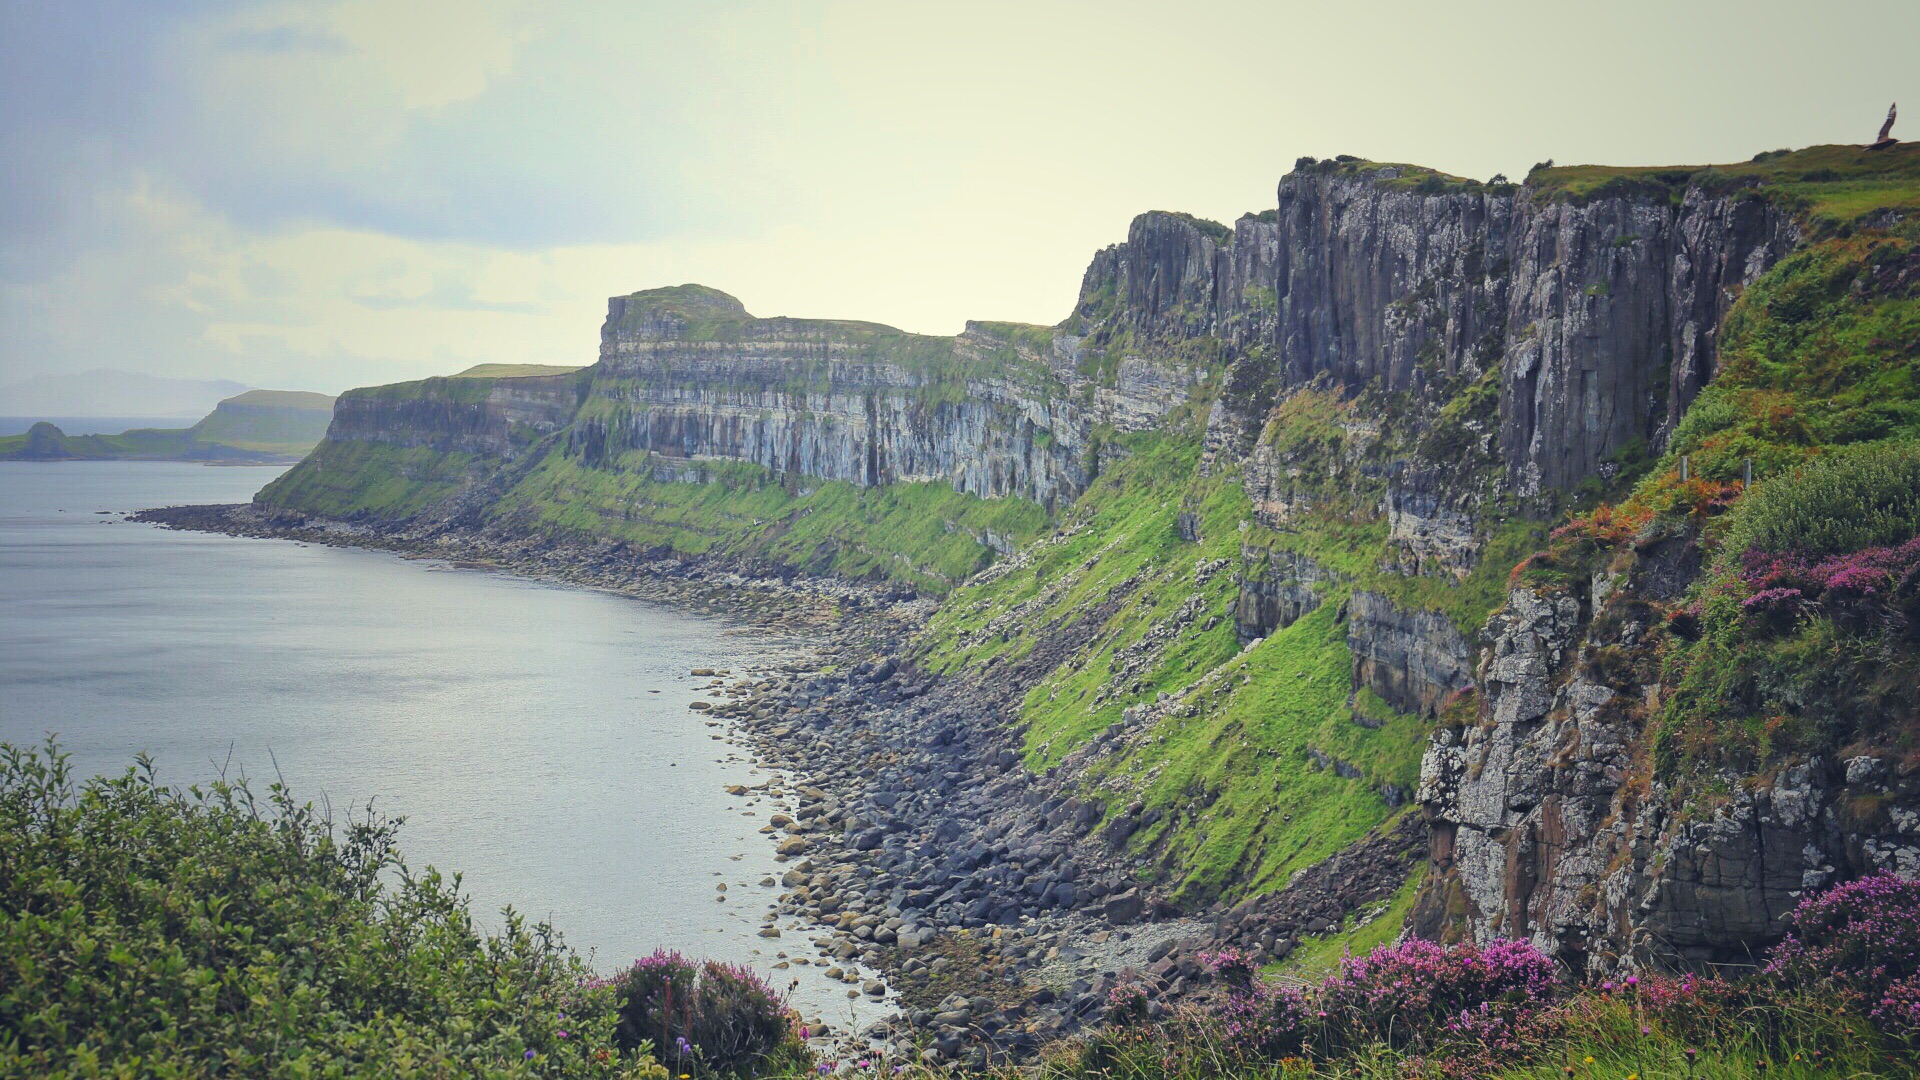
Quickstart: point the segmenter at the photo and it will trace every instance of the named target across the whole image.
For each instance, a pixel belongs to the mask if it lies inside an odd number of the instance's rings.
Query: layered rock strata
[[[1790,763],[1762,776],[1694,777],[1693,789],[1719,787],[1724,798],[1681,800],[1649,771],[1643,734],[1648,715],[1647,682],[1632,668],[1643,645],[1645,598],[1662,575],[1602,575],[1588,596],[1517,589],[1490,623],[1478,673],[1481,706],[1475,723],[1438,731],[1423,760],[1418,800],[1432,823],[1432,878],[1414,926],[1428,935],[1459,928],[1482,940],[1498,936],[1526,938],[1576,969],[1600,972],[1656,966],[1744,965],[1786,930],[1785,918],[1809,890],[1878,870],[1920,875],[1920,773],[1894,748],[1860,747],[1837,759],[1818,757]]]
[[[1142,430],[1218,379],[1209,441],[1232,455],[1251,450],[1275,395],[1318,382],[1444,401],[1466,379],[1499,370],[1498,459],[1516,493],[1534,499],[1578,482],[1637,441],[1658,441],[1711,371],[1714,330],[1734,292],[1790,250],[1797,238],[1789,217],[1768,202],[1690,190],[1676,203],[1665,189],[1577,201],[1539,198],[1525,186],[1418,183],[1431,175],[1411,168],[1331,163],[1300,168],[1280,182],[1276,208],[1226,227],[1171,213],[1142,214],[1123,243],[1095,254],[1073,314],[1057,329],[974,322],[957,338],[922,337],[863,322],[751,317],[736,298],[695,285],[611,299],[598,364],[579,375],[499,379],[482,395],[452,379],[343,396],[330,439],[440,446],[507,456],[564,426],[571,450],[600,465],[636,449],[676,459],[747,462],[786,475],[866,485],[936,479],[981,497],[1019,496],[1053,507],[1075,498],[1099,468],[1100,432]],[[1286,492],[1275,489],[1255,501],[1283,518]],[[1443,557],[1457,564],[1471,556],[1451,537]]]

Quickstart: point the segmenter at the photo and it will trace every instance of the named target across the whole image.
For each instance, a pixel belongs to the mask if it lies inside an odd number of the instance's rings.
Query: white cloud
[[[588,364],[595,358],[606,296],[692,279],[728,283],[747,298],[805,270],[788,259],[770,264],[758,244],[652,244],[566,245],[535,253],[468,243],[414,240],[373,231],[315,226],[265,234],[240,227],[178,193],[161,193],[148,181],[122,194],[110,213],[119,244],[86,250],[58,275],[0,291],[0,310],[9,326],[32,326],[35,356],[87,357],[131,367],[155,366],[177,375],[237,378],[258,385],[326,390],[442,374],[482,361]],[[790,236],[773,247],[805,251],[809,245]]]
[[[506,279],[489,268],[499,260],[538,268],[540,261],[470,245],[414,241],[373,232],[317,227],[264,235],[240,228],[190,201],[143,187],[126,193],[115,213],[120,244],[88,250],[54,278],[0,292],[0,309],[9,325],[32,326],[37,355],[94,357],[128,367],[162,366],[172,374],[235,377],[254,384],[335,391],[353,385],[448,373],[455,365],[498,359],[580,363],[591,361],[597,305],[559,300],[578,286],[557,282],[558,263]],[[476,297],[475,284],[488,279],[491,295]]]
[[[530,5],[497,0],[351,0],[333,5],[325,17],[332,28],[380,71],[385,80],[400,89],[401,103],[406,109],[435,109],[479,96],[493,79],[513,72],[516,45],[531,36]]]
[[[1359,153],[1483,176],[1548,157],[1629,162],[1741,157],[1774,146],[1867,136],[1883,113],[1902,44],[1920,29],[1920,6],[1880,13],[1888,32],[1865,44],[1804,9],[1761,3],[1735,21],[1638,0],[1598,24],[1583,14],[1518,21],[1480,0],[1459,11],[1424,5],[1203,4],[1197,13],[1119,0],[1092,16],[1083,4],[1000,0],[942,7],[885,1],[517,4],[511,0],[330,0],[242,5],[167,21],[71,16],[52,37],[87,64],[52,55],[30,71],[35,94],[0,95],[17,161],[0,222],[0,376],[109,366],[325,390],[449,371],[477,361],[590,362],[607,295],[695,280],[734,292],[756,313],[861,318],[950,334],[968,317],[1052,322],[1067,313],[1087,257],[1145,209],[1182,209],[1222,219],[1270,205],[1274,182],[1299,154]],[[1572,107],[1533,70],[1552,54],[1552,85],[1602,88]],[[1799,65],[1803,79],[1751,82],[1751,64]]]

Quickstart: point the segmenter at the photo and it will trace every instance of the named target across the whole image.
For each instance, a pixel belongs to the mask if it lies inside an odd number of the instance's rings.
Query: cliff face
[[[1226,400],[1218,422],[1244,429],[1260,421],[1273,393],[1324,379],[1356,391],[1366,387],[1433,400],[1491,369],[1500,371],[1499,453],[1515,494],[1526,499],[1575,485],[1637,439],[1657,442],[1711,374],[1714,331],[1739,287],[1756,278],[1798,243],[1791,215],[1767,201],[1688,189],[1678,203],[1663,189],[1576,201],[1544,198],[1525,186],[1451,184],[1409,167],[1303,168],[1281,181],[1274,222],[1243,221],[1250,270],[1261,275],[1259,288],[1213,289],[1217,324],[1258,327],[1236,379],[1249,392]],[[1155,282],[1203,281],[1208,275],[1168,267],[1180,251],[1204,266],[1221,261],[1190,239],[1182,246],[1146,232],[1138,239],[1158,242],[1153,256],[1135,257],[1153,269]],[[1175,295],[1196,303],[1205,290],[1190,288]],[[1215,272],[1212,280],[1230,284],[1234,276]],[[1271,318],[1249,309],[1270,304]]]
[[[1919,159],[1819,147],[1788,158],[1711,170],[1546,169],[1522,184],[1471,182],[1408,166],[1306,160],[1279,184],[1275,206],[1226,226],[1175,213],[1146,213],[1089,263],[1073,312],[1055,328],[978,321],[951,339],[851,321],[758,318],[727,294],[691,284],[611,299],[596,365],[567,375],[441,379],[344,395],[324,445],[258,500],[275,511],[346,516],[394,528],[482,528],[601,544],[610,559],[634,551],[890,579],[953,595],[919,647],[928,666],[1019,671],[1011,723],[1026,733],[1029,768],[1098,794],[1118,846],[1185,900],[1266,888],[1389,821],[1413,786],[1433,827],[1433,869],[1415,924],[1430,934],[1527,935],[1576,964],[1714,960],[1774,933],[1799,890],[1876,865],[1920,871],[1920,808],[1884,746],[1835,748],[1724,777],[1726,801],[1687,807],[1684,783],[1647,766],[1664,687],[1655,645],[1703,576],[1702,522],[1733,503],[1743,455],[1784,470],[1831,432],[1879,439],[1904,415],[1889,407],[1833,420],[1796,380],[1812,361],[1776,354],[1846,303],[1869,306],[1920,279],[1920,260],[1854,240],[1856,191],[1828,204],[1822,183],[1919,167]],[[1715,474],[1662,504],[1692,539],[1536,588],[1508,572],[1549,541],[1547,519],[1647,472],[1675,451],[1718,454]],[[1692,403],[1726,386],[1722,337],[1740,314],[1780,310],[1780,322],[1741,363],[1748,384],[1689,415]],[[1777,283],[1814,246],[1839,244],[1836,265],[1790,296]],[[1907,349],[1904,322],[1848,330],[1847,348]],[[1874,372],[1857,364],[1818,376],[1829,397]],[[1770,443],[1767,424],[1800,425]]]
[[[695,285],[611,299],[598,364],[576,375],[439,379],[352,392],[340,399],[329,441],[484,456],[506,463],[565,428],[558,449],[588,468],[619,470],[629,454],[647,454],[649,475],[698,476],[701,462],[751,465],[802,486],[837,481],[864,487],[933,482],[982,499],[1019,498],[1054,507],[1076,497],[1100,465],[1097,432],[1128,432],[1149,426],[1184,399],[1196,376],[1192,369],[1128,356],[1106,372],[1085,373],[1076,338],[1048,328],[975,322],[956,338],[925,337],[870,323],[753,317],[731,296]]]
[[[1057,329],[974,322],[957,338],[923,337],[868,323],[752,317],[736,298],[694,285],[611,299],[598,362],[587,374],[496,379],[482,401],[471,380],[428,380],[415,394],[356,392],[341,399],[332,438],[505,455],[568,424],[568,447],[597,467],[635,450],[670,459],[745,462],[778,474],[868,486],[937,480],[979,498],[1021,497],[1054,508],[1076,497],[1097,472],[1100,432],[1142,431],[1222,374],[1210,441],[1235,453],[1254,451],[1267,407],[1296,387],[1327,382],[1438,403],[1484,372],[1499,371],[1498,457],[1514,489],[1524,499],[1577,483],[1636,440],[1657,439],[1703,381],[1728,295],[1791,248],[1794,228],[1771,204],[1689,192],[1676,206],[1665,191],[1573,202],[1537,200],[1525,187],[1420,183],[1417,169],[1310,167],[1281,181],[1276,210],[1241,218],[1232,229],[1177,214],[1142,214],[1123,243],[1095,254],[1073,315]],[[1399,519],[1415,538],[1458,530],[1435,499],[1400,499]],[[1283,518],[1285,495],[1273,484],[1257,502]]]
[[[535,441],[570,424],[580,403],[578,377],[564,375],[507,379],[461,378],[430,379],[420,383],[349,391],[338,398],[326,438],[333,443],[376,443],[398,448],[419,448],[487,456],[510,462]]]
[[[1248,643],[1289,627],[1300,618],[1320,606],[1330,575],[1310,559],[1285,551],[1273,551],[1265,547],[1243,544],[1240,553],[1240,568],[1236,583],[1237,594],[1233,613],[1236,631],[1242,643]]]
[[[1742,295],[1807,244],[1804,204],[1766,194],[1762,175],[1600,173],[1530,186],[1465,184],[1413,169],[1339,163],[1302,168],[1281,183],[1278,211],[1225,230],[1170,215],[1148,215],[1089,269],[1074,321],[1090,342],[1198,356],[1213,348],[1226,364],[1209,419],[1202,474],[1231,480],[1247,495],[1229,615],[1241,645],[1269,651],[1311,612],[1338,607],[1358,725],[1390,725],[1359,698],[1440,723],[1422,763],[1420,800],[1434,827],[1433,876],[1416,925],[1426,933],[1525,936],[1579,968],[1731,961],[1776,937],[1805,890],[1875,869],[1920,870],[1916,778],[1883,737],[1757,766],[1724,767],[1705,779],[1651,769],[1663,695],[1654,629],[1686,606],[1702,571],[1699,540],[1644,555],[1643,581],[1605,568],[1561,591],[1506,590],[1507,571],[1532,548],[1519,527],[1560,505],[1568,488],[1649,467],[1719,368],[1722,328]],[[1149,744],[1235,708],[1208,700],[1231,692],[1201,672],[1189,686],[1124,714],[1107,735],[1070,749],[1066,763],[1111,787],[1137,769],[1146,805],[1153,806]],[[1173,802],[1147,853],[1177,851],[1181,836],[1233,828],[1234,779],[1187,780],[1198,806]],[[1829,273],[1865,305],[1903,257],[1897,243]],[[1345,763],[1324,741],[1297,748],[1328,773],[1390,791],[1393,782]],[[1162,623],[1113,649],[1115,673],[1140,671],[1136,650],[1163,649],[1178,627]],[[1793,325],[1807,325],[1838,292],[1776,301]],[[1210,531],[1196,511],[1183,510],[1175,523],[1182,540],[1203,544]],[[1029,708],[1053,755],[1069,727]],[[1822,160],[1787,176],[1836,178]],[[1241,267],[1256,267],[1272,291],[1248,284]],[[1862,437],[1877,438],[1885,422],[1861,419]],[[1724,801],[1700,800],[1701,785],[1731,793]],[[1765,338],[1772,364],[1787,331]],[[1880,341],[1910,338],[1890,320]],[[1738,496],[1710,486],[1700,500]]]
[[[1173,355],[1213,355],[1228,365],[1208,423],[1209,468],[1238,474],[1264,527],[1292,533],[1337,502],[1345,512],[1384,516],[1390,535],[1384,569],[1413,578],[1464,580],[1478,565],[1490,511],[1544,513],[1565,489],[1618,468],[1611,460],[1661,445],[1712,369],[1715,331],[1735,296],[1800,242],[1793,216],[1774,202],[1689,186],[1631,185],[1619,194],[1571,198],[1519,185],[1474,185],[1410,167],[1328,162],[1303,167],[1280,182],[1275,210],[1241,219],[1232,230],[1168,213],[1137,218],[1125,243],[1095,256],[1070,325],[1086,331],[1088,347],[1149,348]],[[1446,696],[1472,684],[1470,646],[1462,626],[1365,589],[1355,597],[1351,630],[1356,680],[1402,710],[1431,714]],[[1318,386],[1404,401],[1396,416],[1375,408],[1342,415],[1339,462],[1299,449],[1273,409],[1302,388]],[[1247,635],[1297,604],[1297,560],[1282,560],[1246,577],[1238,617]],[[1329,471],[1347,476],[1339,492],[1324,490]]]
[[[673,458],[742,461],[780,474],[873,486],[902,482],[940,481],[980,498],[1016,496],[1051,505],[1075,496],[1087,482],[1087,436],[1098,405],[1072,399],[1067,381],[1056,374],[1054,335],[1030,327],[999,334],[975,324],[957,339],[921,337],[869,324],[750,317],[734,302],[716,307],[705,324],[691,332],[685,320],[634,314],[634,298],[612,300],[590,399],[573,435],[574,445],[594,464],[636,449]]]
[[[1404,609],[1387,596],[1360,589],[1353,594],[1348,619],[1349,647],[1353,655],[1353,685],[1368,688],[1402,712],[1433,716],[1448,695],[1472,685],[1468,642],[1449,619],[1435,612]]]
[[[1140,215],[1131,224],[1126,242],[1097,252],[1083,277],[1080,297],[1068,325],[1092,331],[1096,338],[1163,345],[1209,339],[1236,350],[1261,345],[1272,338],[1278,233],[1272,212],[1241,217],[1231,229],[1183,214],[1158,212]]]
[[[1646,645],[1650,565],[1635,575],[1604,576],[1590,600],[1518,589],[1486,628],[1490,642],[1477,673],[1484,704],[1474,722],[1438,731],[1423,761],[1418,799],[1433,822],[1432,861],[1437,876],[1415,928],[1435,936],[1448,931],[1450,909],[1474,938],[1524,937],[1577,968],[1603,972],[1651,964],[1688,967],[1750,961],[1759,946],[1786,932],[1785,917],[1810,890],[1882,869],[1920,876],[1920,781],[1891,747],[1862,744],[1836,754],[1801,757],[1754,777],[1735,771],[1683,780],[1719,787],[1716,797],[1679,799],[1675,780],[1649,776],[1642,696],[1658,689],[1637,679],[1608,678],[1607,660]]]
[[[1664,323],[1672,362],[1666,404],[1667,452],[1589,512],[1570,516],[1513,575],[1507,598],[1483,627],[1472,696],[1446,714],[1423,759],[1418,799],[1432,826],[1432,871],[1412,925],[1421,933],[1525,937],[1578,970],[1747,963],[1787,930],[1786,917],[1813,890],[1879,870],[1920,876],[1920,765],[1913,757],[1918,571],[1887,551],[1912,551],[1920,513],[1906,507],[1920,472],[1920,410],[1907,375],[1920,340],[1920,243],[1910,218],[1920,147],[1881,161],[1848,147],[1808,151],[1793,175],[1839,178],[1847,167],[1876,169],[1906,207],[1834,219],[1785,261],[1772,254],[1795,233],[1749,184],[1716,199],[1692,188],[1675,201]],[[1800,579],[1780,568],[1827,566]]]

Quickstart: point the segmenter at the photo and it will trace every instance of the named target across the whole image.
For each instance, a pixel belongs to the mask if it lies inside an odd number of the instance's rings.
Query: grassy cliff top
[[[475,403],[485,401],[499,378],[491,375],[463,375],[459,376],[437,376],[424,379],[354,388],[344,391],[341,398],[370,399],[396,401],[412,399],[435,399],[460,403]]]
[[[695,283],[681,285],[643,290],[616,298],[628,313],[696,319],[715,318],[752,319],[739,299],[719,289]]]
[[[928,349],[951,348],[952,338],[915,334],[885,324],[856,320],[753,316],[736,297],[717,289],[696,283],[637,292],[610,300],[609,314],[604,333],[616,338],[626,336],[659,336],[661,323],[673,327],[673,339],[698,342],[743,340],[773,335],[811,336],[860,344]]]
[[[1920,143],[1903,143],[1878,150],[1843,144],[1814,146],[1794,151],[1770,151],[1738,164],[1631,167],[1582,165],[1536,169],[1526,180],[1537,198],[1583,200],[1638,191],[1679,193],[1693,185],[1715,190],[1751,189],[1796,208],[1817,224],[1846,225],[1871,212],[1889,209],[1910,212],[1920,209]]]
[[[1167,218],[1181,222],[1195,229],[1219,244],[1231,243],[1234,229],[1224,224],[1183,212],[1159,210],[1146,212],[1136,216],[1135,222],[1153,218]]]
[[[1296,161],[1294,170],[1288,175],[1313,174],[1370,178],[1387,187],[1413,189],[1425,194],[1441,194],[1505,186],[1490,184],[1423,166],[1407,163],[1381,162],[1344,155],[1335,158],[1317,161],[1311,158],[1302,158]]]
[[[331,411],[335,400],[334,396],[315,392],[266,390],[256,389],[222,400],[221,405],[229,404],[250,406],[322,411]]]
[[[965,333],[974,336],[1021,343],[1037,349],[1049,349],[1057,329],[1053,326],[1018,322],[987,320],[969,320],[965,325]]]
[[[568,374],[582,370],[585,365],[560,365],[525,363],[521,364],[499,363],[481,363],[450,376],[452,378],[485,378],[489,379],[535,377]]]
[[[1610,166],[1601,165],[1537,166],[1526,176],[1525,188],[1536,200],[1584,202],[1592,199],[1636,195],[1677,199],[1692,186],[1723,194],[1747,189],[1792,208],[1820,235],[1841,229],[1872,213],[1891,210],[1908,215],[1920,210],[1920,143],[1900,143],[1875,151],[1859,145],[1836,144],[1762,153],[1743,163],[1712,165]],[[1464,178],[1413,164],[1374,161],[1344,156],[1323,161],[1302,157],[1291,175],[1317,174],[1371,178],[1384,186],[1434,194],[1489,190],[1515,190],[1507,185]]]

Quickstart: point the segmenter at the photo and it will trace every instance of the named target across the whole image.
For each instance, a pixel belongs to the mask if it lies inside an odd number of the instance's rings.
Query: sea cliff
[[[1817,552],[1746,539],[1775,512],[1746,494],[1799,490],[1807,463],[1920,436],[1915,380],[1920,151],[1821,147],[1705,169],[1539,168],[1518,184],[1345,158],[1297,163],[1268,207],[1228,226],[1173,213],[1146,213],[1088,265],[1074,309],[1055,327],[977,321],[950,339],[857,322],[754,317],[738,299],[699,285],[649,290],[610,299],[597,362],[577,373],[428,380],[343,394],[325,441],[245,511],[264,529],[336,530],[428,551],[491,546],[655,573],[694,567],[760,581],[861,581],[913,629],[859,661],[865,676],[781,689],[789,696],[737,717],[770,740],[817,747],[843,807],[836,844],[885,868],[867,892],[928,927],[1216,913],[1209,936],[1241,942],[1265,962],[1331,939],[1360,907],[1391,903],[1390,927],[1440,938],[1522,936],[1577,971],[1724,963],[1777,938],[1803,890],[1883,868],[1920,873],[1920,784],[1910,763],[1913,683],[1847,698],[1815,645],[1872,650],[1885,671],[1908,671],[1916,654],[1895,609],[1836,624],[1817,590],[1762,635],[1734,609],[1759,589],[1742,558],[1836,558],[1896,548],[1920,528],[1903,510],[1841,505],[1893,530]],[[892,749],[879,772],[827,749],[861,725]],[[1718,700],[1702,690],[1707,670],[1748,673]],[[1381,874],[1314,875],[1366,852]],[[958,797],[969,769],[992,782]]]

